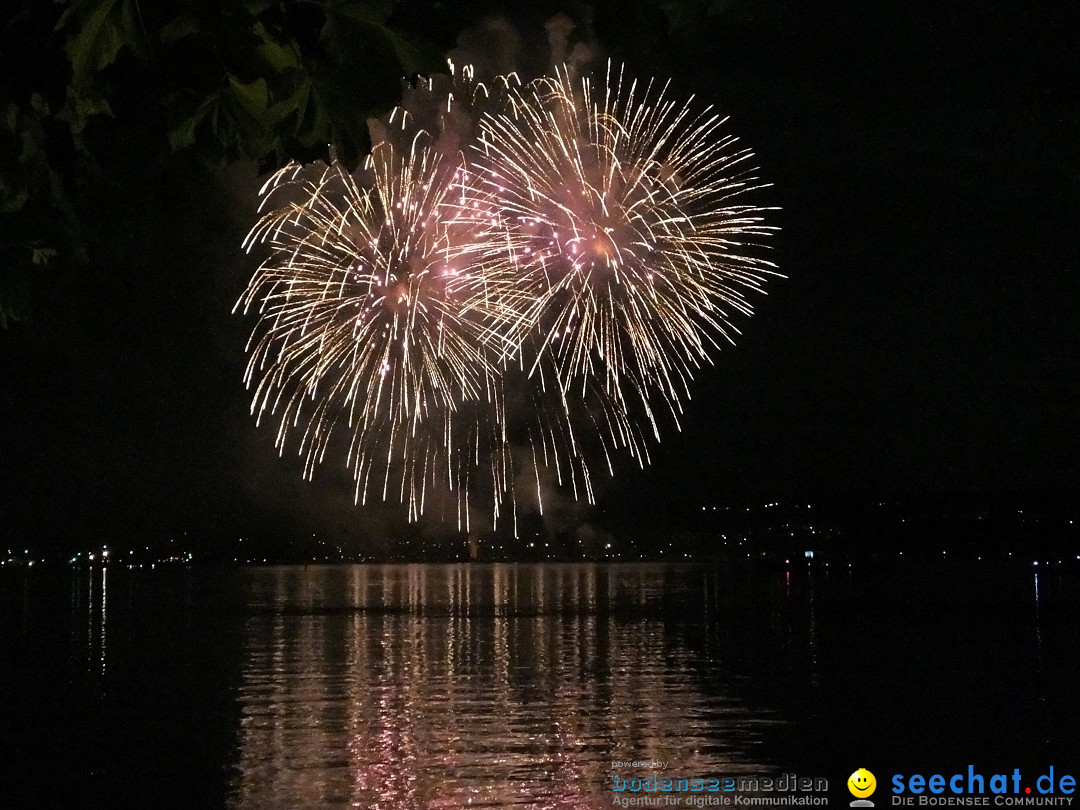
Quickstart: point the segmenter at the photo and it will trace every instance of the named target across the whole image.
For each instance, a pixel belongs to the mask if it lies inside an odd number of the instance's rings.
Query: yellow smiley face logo
[[[876,788],[876,778],[872,773],[864,768],[860,768],[852,773],[847,782],[848,789],[852,795],[858,798],[866,798],[873,794]]]

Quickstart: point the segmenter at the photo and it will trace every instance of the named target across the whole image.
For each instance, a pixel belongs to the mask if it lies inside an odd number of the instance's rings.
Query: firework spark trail
[[[459,65],[447,60],[448,73],[419,78],[415,85],[404,83],[402,103],[383,118],[369,120],[369,129],[373,145],[390,142],[399,149],[408,150],[412,142],[420,135],[431,142],[432,152],[448,165],[458,165],[464,152],[477,137],[480,120],[486,115],[513,113],[515,97],[511,92],[521,85],[516,74],[493,76],[484,82],[472,65]]]
[[[764,209],[743,200],[761,186],[746,166],[751,154],[722,131],[725,120],[708,108],[697,113],[667,96],[667,86],[628,80],[610,65],[604,83],[573,79],[566,70],[522,87],[512,76],[481,84],[470,69],[452,67],[449,78],[422,80],[384,122],[372,122],[373,154],[354,177],[335,163],[321,172],[291,166],[278,172],[263,189],[265,213],[245,244],[266,243],[270,251],[237,307],[260,306],[246,378],[255,388],[252,412],[279,417],[279,450],[297,434],[306,476],[332,451],[331,436],[343,432],[358,500],[399,498],[415,521],[437,487],[456,492],[459,523],[467,525],[471,500],[485,499],[496,520],[507,501],[516,517],[515,477],[530,463],[539,500],[544,468],[579,498],[594,501],[594,466],[614,474],[616,455],[626,452],[644,465],[665,421],[677,425],[695,373],[721,343],[737,333],[728,313],[751,313],[746,291],[759,290],[775,268],[756,254],[773,228],[763,223]]]

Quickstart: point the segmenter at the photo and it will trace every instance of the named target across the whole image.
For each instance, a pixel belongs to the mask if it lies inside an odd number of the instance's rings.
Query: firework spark
[[[483,116],[512,112],[516,97],[512,92],[521,86],[516,74],[493,76],[484,82],[472,65],[460,65],[447,61],[447,73],[419,78],[416,84],[404,83],[402,103],[383,118],[368,121],[372,142],[377,145],[388,141],[406,152],[418,136],[430,142],[433,152],[456,167],[477,136]]]

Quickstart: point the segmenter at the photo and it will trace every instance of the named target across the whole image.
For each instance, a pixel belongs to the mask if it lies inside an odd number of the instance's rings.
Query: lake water
[[[883,783],[891,773],[1036,770],[1080,771],[1080,698],[1078,694],[1080,571],[1064,567],[1047,570],[909,566],[769,572],[748,566],[538,564],[534,565],[378,565],[155,570],[5,571],[0,578],[1,807],[126,807],[595,808],[612,806],[612,761],[659,760],[670,777],[796,774],[829,779],[831,804],[846,805],[845,779],[858,766],[874,769]],[[652,769],[615,768],[615,773],[648,775]]]

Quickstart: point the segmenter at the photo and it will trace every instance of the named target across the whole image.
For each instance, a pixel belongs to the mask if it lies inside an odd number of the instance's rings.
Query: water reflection
[[[252,571],[246,581],[252,614],[245,623],[238,766],[231,798],[234,807],[350,806],[379,808],[498,807],[608,807],[611,760],[659,759],[672,763],[666,774],[691,776],[761,771],[749,757],[764,721],[732,697],[703,689],[697,652],[663,626],[672,591],[667,569],[657,566],[451,566],[368,566]],[[700,605],[696,585],[690,601]]]
[[[1070,760],[1080,748],[1080,693],[1075,687],[1080,634],[1080,569],[920,567],[770,573],[750,566],[440,566],[130,570],[115,565],[68,571],[0,570],[0,728],[19,729],[1,758],[4,807],[130,806],[247,807],[433,807],[468,806],[610,807],[610,761],[656,757],[671,761],[670,775],[792,771],[811,776],[836,774],[838,763],[885,761],[912,772],[933,761],[1010,762],[1024,770]]]
[[[108,602],[108,567],[101,566],[74,572],[71,579],[71,658],[73,671],[106,674]]]

